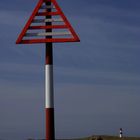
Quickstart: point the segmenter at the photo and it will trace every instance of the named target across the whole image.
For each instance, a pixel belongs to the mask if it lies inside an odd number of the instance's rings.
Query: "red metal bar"
[[[43,2],[43,0],[39,0],[39,1],[33,12],[28,21],[23,29],[16,42],[16,44],[20,44],[21,41],[26,32],[27,32],[28,28],[32,22],[36,14],[41,6]]]
[[[39,0],[39,1],[32,14],[26,24],[18,38],[16,42],[17,44],[28,43],[26,44],[37,43],[47,43],[53,41],[51,42],[55,42],[56,40],[57,44],[59,42],[76,42],[80,41],[80,40],[76,33],[65,16],[62,11],[58,4],[57,4],[56,0]],[[48,29],[46,30],[53,29],[59,29],[63,28],[62,29],[66,28],[67,27],[72,34],[72,38],[60,38],[62,39],[58,38],[44,39],[45,38],[41,39],[31,39],[31,38],[23,40],[24,37],[28,29]],[[63,20],[64,21],[65,25],[47,25],[46,27],[42,26],[31,26],[32,23],[36,15],[41,16],[50,16],[57,15],[61,16],[61,17]],[[55,7],[57,11],[58,12],[53,12],[48,9],[47,10],[46,12],[42,12],[38,13],[39,10],[43,3],[44,2],[48,2],[52,3]],[[50,23],[52,22],[47,22]],[[40,41],[42,42],[39,42]]]
[[[67,39],[63,38],[64,39],[60,38],[62,39],[57,38],[53,38],[51,39],[37,39],[27,40],[23,40],[19,43],[22,44],[27,44],[40,43],[47,43],[45,42],[50,43],[48,42],[59,43],[70,42],[74,42],[78,41],[74,39],[76,38],[65,38]]]
[[[79,42],[80,40],[78,36],[70,24],[66,17],[63,13],[61,9],[56,1],[57,0],[52,0],[52,2],[55,6],[58,11],[59,11],[61,16],[63,19],[65,23],[68,27],[72,34],[75,39],[75,42]]]
[[[54,15],[60,15],[60,12],[40,12],[35,15],[37,16],[41,16]]]

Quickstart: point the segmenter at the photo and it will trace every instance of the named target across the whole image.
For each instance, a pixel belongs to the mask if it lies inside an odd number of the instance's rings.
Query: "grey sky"
[[[54,74],[55,96],[55,114],[56,134],[57,138],[66,138],[87,136],[95,134],[99,134],[118,135],[118,131],[120,127],[124,128],[124,134],[128,136],[140,136],[139,132],[140,128],[140,113],[139,109],[140,97],[140,54],[140,17],[139,19],[140,12],[140,1],[138,0],[79,0],[64,0],[58,0],[58,2],[71,23],[80,37],[82,43],[54,44]],[[14,45],[17,37],[37,2],[37,0],[23,1],[25,0],[14,0],[12,1],[6,0],[4,1],[0,1],[0,43],[1,41],[0,50],[0,138],[12,140],[18,139],[19,140],[25,139],[30,137],[37,138],[43,138],[45,134],[44,99],[44,45]]]

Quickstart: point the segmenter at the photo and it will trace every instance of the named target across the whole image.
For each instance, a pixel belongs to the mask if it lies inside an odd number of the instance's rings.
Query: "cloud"
[[[57,76],[56,80],[59,79],[58,81],[60,81],[57,83],[74,83],[76,84],[81,83],[87,85],[94,85],[92,84],[99,85],[117,85],[123,86],[130,85],[136,87],[134,86],[139,86],[140,78],[140,76],[138,74],[130,72],[116,71],[112,71],[106,70],[108,71],[91,68],[90,70],[88,69],[69,68],[60,67],[56,67],[55,70],[55,75]]]
[[[0,84],[3,85],[3,84],[7,85],[9,83],[14,83],[16,88],[18,85],[19,84],[23,84],[23,87],[25,87],[29,85],[30,83],[31,87],[33,85],[37,85],[37,86],[41,85],[44,80],[43,78],[44,74],[44,67],[39,65],[31,64],[27,64],[15,63],[9,62],[11,63],[1,63],[0,66],[1,67],[0,71],[1,75]],[[11,87],[11,86],[9,87],[7,86],[9,90]],[[3,90],[1,89],[3,92],[4,90],[3,88]]]
[[[18,27],[22,25],[24,23],[25,23],[26,18],[24,17],[28,17],[27,14],[27,12],[19,11],[14,11],[10,10],[12,11],[8,10],[10,11],[6,10],[0,10],[0,20],[1,18],[0,23],[1,24],[4,26],[10,25],[11,26],[17,27],[18,25]]]

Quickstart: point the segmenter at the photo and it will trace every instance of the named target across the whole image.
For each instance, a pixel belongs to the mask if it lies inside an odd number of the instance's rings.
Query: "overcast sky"
[[[96,134],[118,135],[120,126],[124,129],[124,135],[129,136],[140,136],[140,77],[140,0],[57,0],[61,7],[81,39],[81,43],[76,43],[54,44],[54,75],[55,97],[55,116],[56,138],[67,138],[88,136]],[[38,0],[1,0],[0,3],[0,85],[0,138],[10,140],[24,140],[28,138],[45,138],[44,92],[44,60],[45,48],[43,44],[39,45],[14,45],[18,36],[35,6]]]

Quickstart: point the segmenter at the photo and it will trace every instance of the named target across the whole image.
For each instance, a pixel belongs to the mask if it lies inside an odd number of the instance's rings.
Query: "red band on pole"
[[[55,133],[54,130],[55,132],[54,125],[54,109],[52,108],[46,108],[46,140],[55,140]]]
[[[46,43],[46,65],[52,65],[53,63],[53,58],[52,54],[53,52],[52,43]]]

